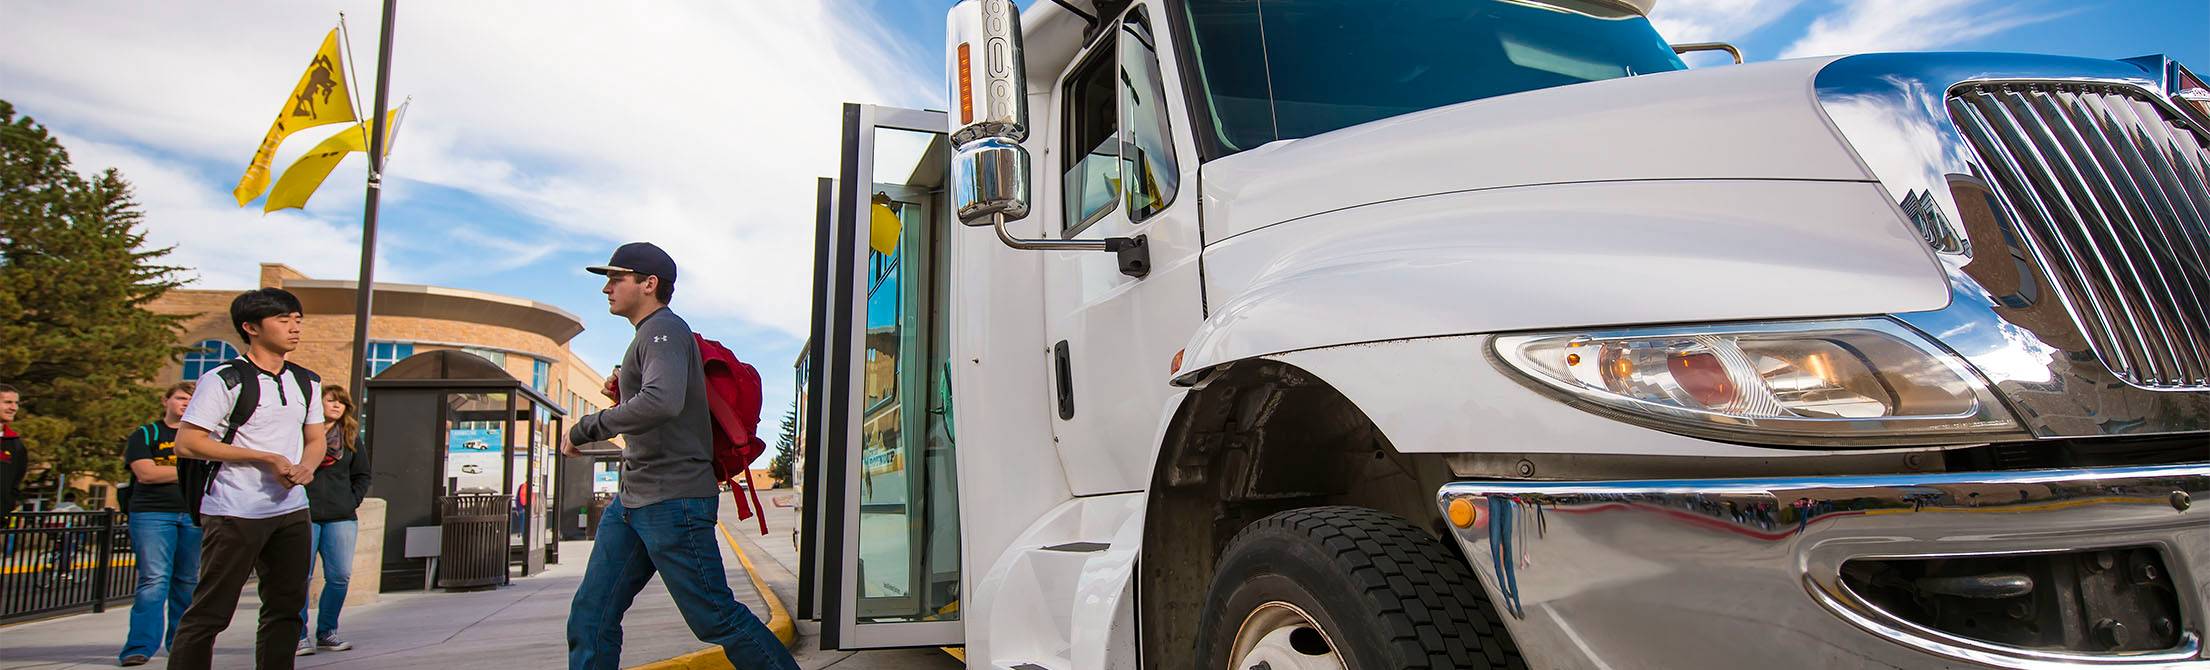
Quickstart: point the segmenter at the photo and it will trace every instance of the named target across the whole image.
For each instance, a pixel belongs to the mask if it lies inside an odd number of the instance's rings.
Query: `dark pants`
[[[258,591],[261,600],[256,640],[255,667],[261,670],[289,670],[294,667],[294,651],[304,625],[300,612],[306,603],[312,547],[312,529],[308,511],[303,510],[263,520],[206,515],[201,518],[202,541],[200,578],[191,604],[182,617],[172,647],[169,667],[178,670],[203,670],[211,667],[215,637],[228,626],[247,578],[257,570],[260,576]]]
[[[568,623],[569,665],[570,670],[613,670],[618,667],[622,642],[621,617],[657,571],[691,631],[701,640],[721,646],[732,667],[740,670],[797,669],[794,659],[776,636],[744,605],[736,601],[728,585],[714,531],[718,507],[717,498],[689,498],[669,500],[633,509],[624,508],[617,497],[605,509],[584,577],[574,597]]]

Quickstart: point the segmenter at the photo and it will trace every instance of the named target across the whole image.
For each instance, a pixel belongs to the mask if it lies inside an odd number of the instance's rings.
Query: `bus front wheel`
[[[1359,507],[1314,507],[1281,512],[1252,523],[1230,541],[1213,576],[1198,636],[1204,667],[1237,670],[1350,670],[1526,667],[1469,567],[1440,542],[1401,517]]]

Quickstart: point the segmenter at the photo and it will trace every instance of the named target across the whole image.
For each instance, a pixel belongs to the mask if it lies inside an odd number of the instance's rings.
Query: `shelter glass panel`
[[[454,393],[446,397],[452,410],[445,432],[445,461],[444,476],[448,494],[498,494],[507,492],[506,458],[507,424],[509,393]]]

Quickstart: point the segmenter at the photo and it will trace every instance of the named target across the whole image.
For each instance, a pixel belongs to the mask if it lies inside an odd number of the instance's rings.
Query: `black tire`
[[[1359,507],[1316,507],[1277,513],[1251,524],[1231,539],[1215,571],[1200,623],[1199,650],[1204,669],[1227,668],[1237,632],[1251,612],[1268,602],[1288,602],[1308,614],[1351,670],[1525,669],[1526,665],[1468,565],[1436,539],[1399,516]]]

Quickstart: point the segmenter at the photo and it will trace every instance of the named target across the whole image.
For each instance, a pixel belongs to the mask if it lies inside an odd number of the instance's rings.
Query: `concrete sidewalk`
[[[355,645],[350,652],[324,652],[298,659],[300,668],[445,670],[488,661],[501,668],[560,668],[566,666],[565,624],[571,599],[591,549],[590,542],[566,542],[560,548],[561,563],[536,576],[514,579],[512,585],[488,591],[457,593],[412,591],[384,594],[378,603],[347,607],[339,634]],[[0,627],[0,670],[112,667],[127,631],[128,603],[104,613],[77,615]],[[681,655],[704,647],[687,628],[657,576],[637,599],[625,618],[624,666],[630,666]],[[219,637],[215,668],[249,668],[258,602],[250,587],[231,626]],[[730,549],[717,537],[732,591],[764,621],[770,615]],[[157,656],[146,668],[166,668],[166,656]],[[723,497],[724,514],[734,519],[727,497]]]

